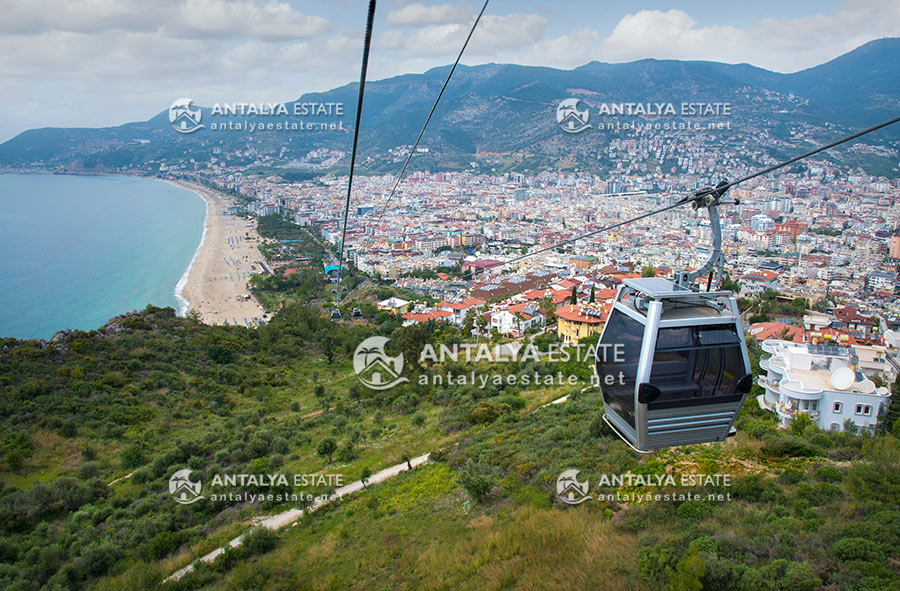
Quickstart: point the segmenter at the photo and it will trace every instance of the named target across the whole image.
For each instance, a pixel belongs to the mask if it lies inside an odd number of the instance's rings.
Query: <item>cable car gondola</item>
[[[709,287],[715,271],[718,285],[725,261],[721,249],[721,233],[716,207],[721,194],[710,188],[711,193],[697,194],[698,199],[713,196],[702,203],[709,209],[714,247],[706,264],[695,272],[678,272],[674,281],[661,278],[626,278],[620,287],[600,339],[595,360],[596,378],[600,387],[606,412],[604,418],[613,430],[636,450],[642,452],[665,447],[725,440],[752,385],[751,369],[736,301],[730,291],[700,291],[694,282],[709,272]]]
[[[362,318],[362,316],[361,309],[358,307],[354,307],[352,311],[352,318],[354,319],[358,319]]]
[[[334,308],[331,313],[331,321],[337,321],[341,320],[341,313],[339,309],[335,308]]]

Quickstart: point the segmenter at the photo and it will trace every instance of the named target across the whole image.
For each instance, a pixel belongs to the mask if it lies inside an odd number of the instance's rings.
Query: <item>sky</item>
[[[0,143],[27,129],[46,126],[101,127],[148,119],[184,96],[197,104],[292,101],[306,92],[323,91],[358,80],[367,2],[362,0],[299,1],[295,0],[0,0]],[[570,0],[566,3],[526,0],[492,0],[462,60],[464,64],[514,63],[570,69],[591,61],[622,62],[646,58],[698,59],[750,64],[780,72],[791,72],[818,65],[876,38],[900,36],[900,3],[896,0],[760,0],[745,2],[686,0],[678,2]],[[482,2],[412,2],[381,0],[377,6],[369,72],[370,81],[452,63]]]

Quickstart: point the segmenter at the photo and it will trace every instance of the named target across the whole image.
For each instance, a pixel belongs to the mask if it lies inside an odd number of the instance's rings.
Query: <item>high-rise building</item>
[[[891,237],[889,253],[890,258],[895,259],[900,259],[900,234],[895,234]]]

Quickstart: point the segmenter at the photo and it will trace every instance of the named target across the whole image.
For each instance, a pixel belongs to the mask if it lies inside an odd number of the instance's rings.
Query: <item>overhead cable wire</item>
[[[714,188],[703,189],[670,205],[609,226],[594,230],[540,249],[536,251],[517,256],[512,259],[471,271],[460,278],[473,277],[481,272],[502,267],[596,235],[676,208],[695,200],[699,195],[713,194],[722,195],[728,189],[810,157],[888,126],[900,122],[899,116],[878,124],[802,154],[780,163],[760,170],[731,182],[722,182]]]
[[[354,129],[347,192],[344,209],[342,234],[340,248],[337,286],[336,303],[340,303],[340,294],[342,283],[343,261],[347,228],[357,149],[362,108],[364,95],[374,16],[376,5],[376,0],[370,0],[369,4],[363,49],[359,89]]]
[[[375,223],[379,223],[384,215],[405,174],[407,168],[411,160],[446,89],[466,49],[468,44],[488,5],[489,0],[485,1],[471,28],[461,49],[444,82],[441,89],[436,98],[426,119],[422,128],[405,161],[390,193],[382,208]]]

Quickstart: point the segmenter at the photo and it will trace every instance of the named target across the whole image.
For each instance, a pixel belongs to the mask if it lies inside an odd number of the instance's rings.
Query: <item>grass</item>
[[[238,567],[208,588],[225,590],[257,588],[327,590],[333,589],[450,590],[554,589],[595,588],[602,578],[604,588],[636,591],[651,588],[639,581],[635,559],[637,548],[633,537],[616,531],[613,523],[599,512],[583,508],[568,510],[520,505],[503,499],[484,505],[475,504],[459,486],[445,464],[429,464],[369,490],[331,510],[313,515],[282,535],[278,549]]]

